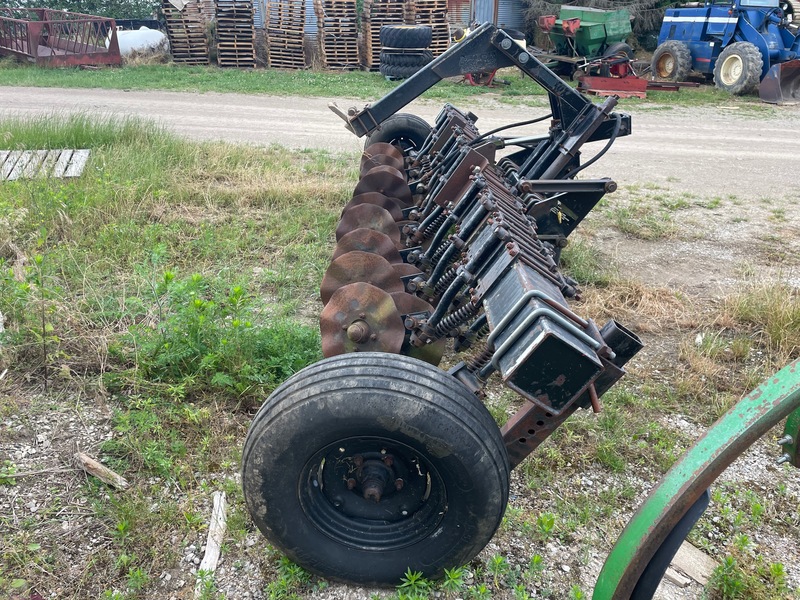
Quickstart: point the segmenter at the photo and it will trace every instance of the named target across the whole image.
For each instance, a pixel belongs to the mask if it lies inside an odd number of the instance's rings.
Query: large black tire
[[[651,63],[652,76],[657,80],[680,82],[686,80],[692,67],[692,63],[691,54],[688,47],[685,43],[673,40],[669,40],[659,45],[654,54]]]
[[[432,28],[427,25],[383,25],[380,30],[380,42],[382,47],[394,48],[415,49],[424,49],[430,46],[432,39]]]
[[[763,63],[762,55],[756,46],[748,42],[737,42],[728,46],[722,51],[717,59],[714,70],[714,82],[716,87],[735,95],[742,95],[756,90],[760,82]]]
[[[433,578],[443,575],[444,569],[466,564],[490,541],[500,523],[508,500],[509,468],[505,447],[497,426],[482,403],[452,376],[426,363],[406,356],[377,353],[345,354],[323,360],[292,376],[271,395],[254,418],[245,442],[242,460],[242,479],[245,501],[253,520],[269,541],[306,569],[326,577],[365,584],[397,584],[407,568]]]
[[[602,55],[603,58],[619,58],[624,57],[629,60],[634,60],[634,52],[630,45],[624,42],[617,42],[609,45],[605,50]]]
[[[429,50],[423,50],[410,53],[386,51],[380,51],[380,65],[403,67],[414,67],[418,69],[426,65],[433,60],[433,53]]]
[[[419,149],[427,138],[431,131],[430,125],[421,118],[415,115],[406,113],[396,113],[381,124],[380,128],[368,136],[365,142],[365,148],[374,143],[383,142],[392,144],[404,151]]]
[[[409,78],[415,74],[422,66],[400,66],[380,63],[379,70],[381,74],[390,79],[396,80]]]

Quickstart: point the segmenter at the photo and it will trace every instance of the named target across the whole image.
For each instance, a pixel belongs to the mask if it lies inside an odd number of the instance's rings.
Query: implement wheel
[[[397,584],[406,570],[420,571],[427,577],[440,577],[446,569],[468,563],[490,540],[501,521],[508,500],[509,462],[500,432],[484,405],[452,376],[424,362],[406,356],[378,353],[357,353],[327,358],[294,375],[273,393],[255,417],[243,447],[242,476],[245,501],[254,521],[270,542],[303,567],[322,576],[367,584]]]
[[[714,70],[714,81],[716,87],[735,95],[740,95],[754,91],[759,85],[763,63],[763,59],[761,53],[756,46],[748,42],[737,42],[726,47],[721,53],[717,60]]]
[[[405,113],[397,113],[384,121],[379,128],[367,137],[365,144],[365,149],[376,142],[385,142],[397,146],[403,151],[419,149],[425,141],[431,131],[430,125],[424,120],[416,115]]]
[[[691,53],[686,45],[682,42],[671,40],[665,42],[658,46],[653,56],[651,66],[653,77],[657,80],[661,80],[678,82],[685,81],[691,71],[692,65]]]

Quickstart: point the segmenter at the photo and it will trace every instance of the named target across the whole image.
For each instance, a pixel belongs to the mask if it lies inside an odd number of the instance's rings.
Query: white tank
[[[154,30],[144,26],[137,30],[117,30],[117,34],[120,52],[122,56],[127,56],[135,52],[140,53],[144,53],[168,50],[168,42],[166,34],[158,30]]]

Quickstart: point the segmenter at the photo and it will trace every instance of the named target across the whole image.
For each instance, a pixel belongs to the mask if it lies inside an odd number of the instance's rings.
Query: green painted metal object
[[[800,469],[800,407],[788,416],[784,431],[784,436],[779,443],[784,453],[779,460],[782,462],[787,462]]]
[[[718,476],[745,450],[784,418],[793,413],[789,423],[794,427],[795,437],[800,425],[800,358],[764,382],[717,421],[697,443],[683,455],[651,493],[628,524],[609,555],[600,574],[593,595],[593,600],[628,600],[643,572],[668,535],[683,516]]]
[[[606,10],[584,7],[575,7],[565,6],[560,9],[559,17],[550,33],[550,37],[556,49],[557,54],[568,56],[579,56],[585,58],[594,58],[600,56],[605,48],[617,42],[624,42],[631,34],[630,14],[626,9],[612,10]],[[564,34],[563,20],[580,19],[580,25],[573,38]]]

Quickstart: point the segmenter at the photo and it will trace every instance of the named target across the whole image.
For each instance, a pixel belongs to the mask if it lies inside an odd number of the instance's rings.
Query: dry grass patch
[[[603,321],[609,318],[613,318],[640,332],[659,332],[670,329],[684,330],[698,327],[701,322],[697,306],[689,299],[677,291],[668,288],[648,286],[640,282],[615,280],[606,287],[589,289],[580,305],[580,311],[597,320]]]

